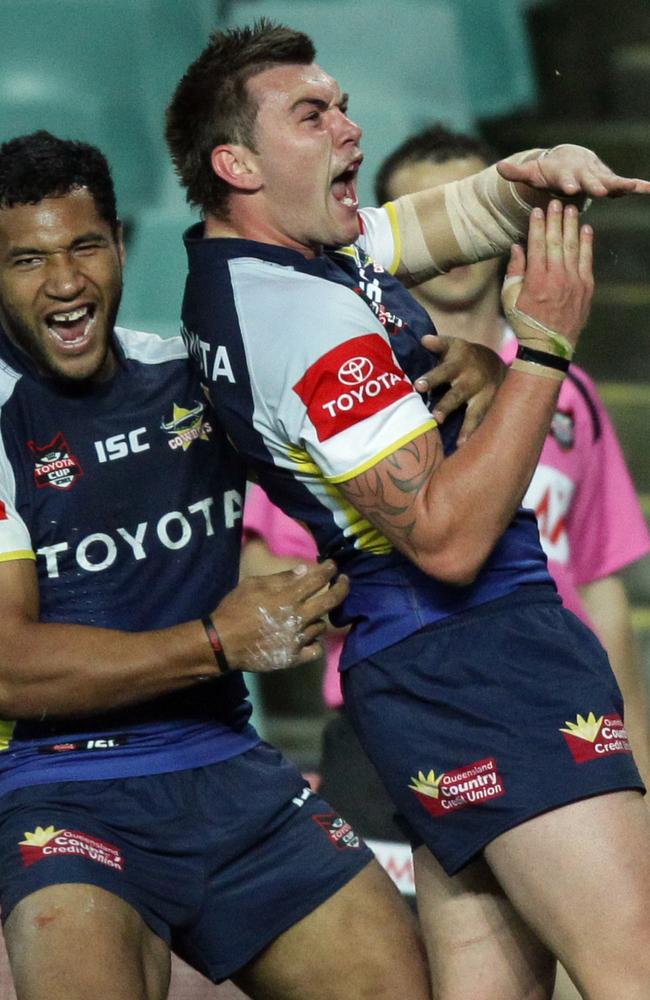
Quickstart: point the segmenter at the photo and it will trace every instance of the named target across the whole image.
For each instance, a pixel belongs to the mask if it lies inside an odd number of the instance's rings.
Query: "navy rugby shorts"
[[[83,883],[99,886],[127,901],[178,954],[215,983],[229,977],[257,955],[269,943],[333,895],[371,861],[374,856],[346,822],[309,789],[298,770],[264,742],[244,754],[210,766],[152,776],[100,781],[78,781],[27,787],[7,794],[0,801],[0,900],[4,922],[20,899],[45,886],[61,883]]]
[[[623,702],[605,652],[593,633],[561,605],[553,589],[536,585],[521,588],[516,593],[426,627],[406,639],[354,665],[342,674],[346,707],[361,742],[389,791],[413,846],[426,843],[449,875],[455,874],[500,834],[543,812],[591,796],[624,789],[643,789],[623,724]]]

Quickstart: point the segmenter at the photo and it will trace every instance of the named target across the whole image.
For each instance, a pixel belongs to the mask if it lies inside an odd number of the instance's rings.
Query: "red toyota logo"
[[[356,357],[348,360],[339,368],[338,374],[338,378],[341,383],[347,385],[356,385],[366,381],[370,376],[375,368],[368,358],[364,357]]]

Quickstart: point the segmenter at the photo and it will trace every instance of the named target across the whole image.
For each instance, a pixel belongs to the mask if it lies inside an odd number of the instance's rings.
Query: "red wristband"
[[[230,672],[230,667],[224,652],[223,647],[216,628],[210,616],[202,617],[201,621],[203,625],[209,642],[212,648],[216,663],[219,669],[220,673],[225,674]]]

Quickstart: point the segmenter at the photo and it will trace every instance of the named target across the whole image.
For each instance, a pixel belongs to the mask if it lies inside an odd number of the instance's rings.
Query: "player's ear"
[[[252,191],[258,190],[262,183],[254,155],[245,145],[224,144],[213,148],[211,155],[211,165],[216,175],[230,185],[241,190]]]

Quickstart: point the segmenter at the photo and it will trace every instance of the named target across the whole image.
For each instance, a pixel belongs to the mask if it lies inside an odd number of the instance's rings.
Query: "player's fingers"
[[[447,391],[436,403],[435,407],[432,411],[432,416],[439,424],[443,423],[445,419],[448,415],[456,410],[464,403],[466,398],[464,393],[457,386],[451,385]]]
[[[459,373],[458,362],[446,360],[450,350],[450,338],[440,335],[424,335],[419,342],[432,354],[442,357],[441,361],[433,368],[415,380],[414,384],[415,390],[421,393],[430,391],[452,381]]]
[[[480,425],[484,418],[488,410],[493,398],[493,392],[477,394],[468,405],[465,412],[464,420],[458,435],[457,444],[459,446],[463,445]]]
[[[519,164],[506,159],[497,162],[496,167],[497,171],[503,178],[512,182],[516,182],[532,184],[538,186],[536,182],[538,170],[537,161],[525,161]]]
[[[592,196],[601,197],[609,196],[614,197],[635,192],[637,179],[618,176],[601,162],[597,161],[596,163],[585,167],[580,175],[580,191]]]
[[[604,197],[608,195],[610,191],[626,189],[620,187],[604,176],[585,171],[581,178],[580,191],[593,197]]]
[[[572,271],[576,271],[578,262],[579,250],[579,214],[576,205],[568,205],[564,207],[563,220],[563,253],[565,266]]]
[[[593,172],[585,178],[585,185],[584,190],[588,193],[593,193],[597,195],[620,194],[630,193],[634,191],[635,181],[633,178],[627,178],[617,175],[613,172],[606,169],[595,173]],[[592,185],[595,190],[590,190],[588,185]]]
[[[349,580],[347,576],[341,574],[330,587],[304,601],[301,606],[300,613],[303,620],[308,623],[327,615],[339,605],[349,592]]]
[[[300,564],[293,569],[276,575],[280,577],[286,577],[287,591],[296,601],[304,601],[327,586],[337,572],[337,566],[333,560],[329,559],[319,563],[315,563],[310,565]]]
[[[305,627],[297,636],[297,641],[300,647],[304,647],[313,643],[320,636],[326,631],[326,622],[321,619]]]
[[[507,266],[506,274],[506,278],[515,278],[522,279],[526,269],[526,252],[524,248],[521,244],[513,244],[511,248],[510,255]]]
[[[585,224],[580,227],[579,242],[578,272],[583,282],[590,286],[593,282],[593,250],[594,232],[592,226]]]
[[[544,211],[537,206],[530,213],[527,244],[527,273],[538,270],[545,270],[546,266],[546,219]]]
[[[629,191],[623,193],[650,194],[650,181],[638,178],[628,179],[632,181],[632,187]]]
[[[547,266],[564,266],[563,227],[563,205],[559,200],[554,199],[548,204],[546,215],[545,248]]]
[[[293,661],[293,666],[298,666],[310,663],[320,659],[323,655],[323,648],[320,642],[317,640],[301,648],[296,654]]]
[[[578,178],[575,171],[570,169],[566,169],[559,172],[557,179],[552,186],[553,189],[565,195],[570,196],[574,195],[583,190],[582,183]]]
[[[458,375],[458,367],[454,364],[450,364],[443,362],[418,378],[415,383],[415,388],[420,392],[430,391],[451,382]]]

